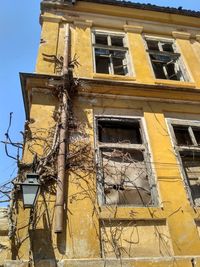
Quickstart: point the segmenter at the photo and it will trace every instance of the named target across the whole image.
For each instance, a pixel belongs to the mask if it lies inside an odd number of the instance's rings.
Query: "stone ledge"
[[[31,265],[28,261],[10,260],[5,261],[3,267],[18,267],[16,266],[25,267],[34,267],[32,266],[39,267],[106,267],[134,267],[174,267],[174,262],[176,262],[176,267],[191,267],[191,262],[195,262],[195,266],[200,266],[200,256],[180,256],[168,257],[136,258],[132,258],[112,259],[114,258],[106,259],[75,259],[71,260],[67,259],[59,261],[52,259],[41,260],[35,263],[35,265]]]
[[[11,260],[6,260],[8,261],[5,261],[3,266],[6,267],[18,267],[16,266],[25,267],[29,267],[29,262],[27,261]]]
[[[196,256],[175,256],[173,257],[163,257],[141,258],[111,259],[113,258],[107,259],[86,259],[62,260],[58,263],[57,267],[111,267],[142,267],[174,267],[174,263],[176,262],[176,267],[191,267],[191,262],[195,262],[195,266],[200,266],[200,257]]]

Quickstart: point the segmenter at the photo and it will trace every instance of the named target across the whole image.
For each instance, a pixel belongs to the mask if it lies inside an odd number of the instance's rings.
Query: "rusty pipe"
[[[69,32],[70,34],[69,24],[66,24],[65,33],[64,59],[63,66],[63,88],[61,108],[61,119],[60,123],[59,142],[59,146],[57,164],[58,177],[57,180],[56,202],[55,205],[55,217],[54,232],[57,233],[61,233],[63,230],[64,208],[65,200],[65,192],[66,184],[65,186],[66,174],[66,167],[65,169],[66,163],[67,143],[66,143],[68,124],[68,80],[67,75],[68,75],[69,53]]]

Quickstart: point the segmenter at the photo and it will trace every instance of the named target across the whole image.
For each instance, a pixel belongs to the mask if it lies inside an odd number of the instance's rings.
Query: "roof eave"
[[[87,2],[100,4],[111,5],[138,9],[143,10],[159,12],[187,16],[200,18],[200,11],[188,10],[181,7],[177,8],[171,7],[166,7],[149,4],[134,3],[129,1],[108,0],[75,0],[77,1],[68,0],[62,1],[64,0],[56,0],[58,1],[52,0],[43,0],[41,3],[41,8],[45,6],[45,4],[52,4],[56,7],[57,6],[72,6],[79,2]]]

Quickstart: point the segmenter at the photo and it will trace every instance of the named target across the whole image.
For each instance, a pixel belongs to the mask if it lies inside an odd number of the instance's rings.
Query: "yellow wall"
[[[17,260],[29,260],[29,249],[37,266],[45,266],[43,260],[63,260],[63,266],[103,266],[107,257],[106,266],[121,266],[119,262],[110,258],[120,257],[124,266],[145,267],[155,266],[162,267],[168,266],[193,267],[191,260],[199,255],[200,247],[200,228],[199,223],[200,209],[192,207],[189,202],[175,152],[172,144],[166,119],[167,116],[200,119],[200,101],[199,92],[200,84],[199,43],[193,40],[200,30],[197,26],[197,18],[186,19],[184,23],[182,16],[163,14],[162,19],[156,12],[148,11],[143,11],[145,19],[128,9],[124,8],[122,14],[127,14],[127,20],[118,13],[121,9],[108,6],[103,7],[89,3],[80,3],[70,10],[70,15],[61,12],[44,12],[42,16],[42,42],[39,49],[36,70],[37,74],[61,75],[56,64],[45,59],[43,53],[58,57],[63,56],[65,28],[66,23],[70,23],[71,43],[70,41],[71,60],[76,57],[80,65],[74,69],[75,80],[81,79],[77,88],[79,95],[75,95],[71,100],[73,105],[73,113],[80,128],[78,133],[86,134],[77,140],[72,138],[69,148],[69,153],[73,153],[82,149],[75,161],[78,167],[71,167],[67,176],[65,217],[63,234],[54,235],[53,230],[55,193],[56,184],[49,181],[43,189],[37,204],[36,213],[38,220],[35,224],[35,230],[28,226],[29,212],[23,209],[21,201],[18,208],[17,235],[20,241],[18,246],[13,253]],[[96,114],[132,116],[141,116],[144,123],[157,187],[159,204],[154,207],[129,207],[99,206],[97,200],[95,167],[93,163],[94,155],[94,118]],[[102,27],[107,30],[125,32],[127,36],[132,67],[132,75],[128,77],[95,74],[93,68],[91,33],[93,29]],[[155,79],[144,47],[143,34],[154,35],[159,32],[161,37],[171,38],[175,39],[191,78],[190,82],[159,80]],[[39,143],[33,144],[31,140],[26,143],[23,160],[31,163],[34,153],[28,148],[32,147],[41,157],[44,153],[45,144],[44,139],[52,140],[48,135],[55,126],[54,116],[58,109],[58,100],[51,90],[47,90],[39,86],[28,91],[30,98],[30,115],[32,122],[29,126],[32,135],[42,129],[39,133]],[[195,258],[196,266],[200,266],[200,258]],[[87,13],[80,13],[90,6]],[[102,82],[113,80],[112,84]],[[181,33],[179,22],[183,24]],[[145,88],[141,88],[141,84],[146,84]],[[117,25],[112,21],[118,20]],[[89,83],[86,79],[94,80]],[[148,18],[153,20],[147,23]],[[100,83],[96,84],[97,79]]]
[[[59,58],[62,53],[64,38],[64,32],[63,28],[66,23],[70,22],[71,27],[71,59],[77,58],[79,65],[74,70],[74,75],[78,78],[88,78],[129,81],[137,83],[170,85],[176,87],[199,88],[200,84],[199,76],[200,66],[198,63],[199,57],[199,44],[193,45],[194,39],[200,32],[199,27],[182,26],[180,32],[180,26],[171,24],[170,20],[166,23],[148,21],[148,22],[131,19],[127,20],[121,18],[117,21],[114,16],[108,16],[88,14],[88,18],[85,13],[66,17],[65,15],[61,16],[56,16],[56,20],[52,21],[52,15],[47,12],[42,15],[42,38],[43,42],[40,46],[36,71],[40,73],[57,74],[55,64],[47,62],[41,54],[44,53],[55,55]],[[127,77],[115,75],[95,74],[93,69],[92,32],[93,29],[98,29],[116,32],[125,32],[128,42],[130,61],[131,59],[131,74]],[[170,81],[155,79],[148,55],[145,49],[143,36],[145,35],[171,39],[175,41],[178,49],[181,54],[184,63],[190,78],[189,82]],[[106,9],[111,11],[112,9],[108,6]],[[191,18],[192,21],[197,18]]]
[[[109,236],[115,227],[123,229],[118,241],[122,248],[122,258],[127,256],[128,249],[131,257],[162,257],[166,256],[170,257],[179,256],[199,255],[200,245],[198,226],[194,220],[199,218],[200,212],[198,208],[194,209],[190,206],[184,186],[183,179],[180,172],[169,134],[165,119],[165,114],[177,114],[180,118],[180,114],[189,114],[196,119],[200,113],[199,105],[170,104],[159,102],[127,100],[119,99],[99,98],[92,97],[88,98],[83,96],[73,99],[74,111],[77,120],[84,124],[85,130],[93,147],[93,118],[94,114],[130,115],[134,116],[140,113],[144,116],[152,159],[155,176],[159,193],[159,206],[150,208],[124,207],[99,207],[96,203],[96,186],[95,177],[90,171],[84,171],[81,167],[71,171],[67,185],[66,229],[63,234],[57,237],[52,233],[53,225],[53,212],[54,194],[45,192],[38,202],[37,215],[42,219],[37,222],[35,231],[31,239],[34,245],[37,261],[45,256],[38,250],[44,251],[45,245],[39,237],[43,236],[47,245],[51,247],[45,255],[53,255],[58,259],[71,259],[100,258],[102,253],[108,258],[115,257],[116,251],[109,247],[112,243]],[[19,208],[18,233],[22,240],[27,236],[27,222],[30,214]],[[22,242],[18,255],[23,258],[28,258],[29,239]],[[84,152],[81,158],[77,160],[90,165],[89,155],[87,151],[84,159]],[[32,116],[37,117],[38,107],[36,103],[32,107]],[[107,244],[102,251],[101,246],[108,238]],[[71,146],[72,152],[77,144],[73,142]],[[53,189],[52,185],[48,185],[48,190]],[[123,242],[129,238],[129,243]],[[137,242],[131,246],[131,242]],[[80,143],[79,148],[84,144]]]

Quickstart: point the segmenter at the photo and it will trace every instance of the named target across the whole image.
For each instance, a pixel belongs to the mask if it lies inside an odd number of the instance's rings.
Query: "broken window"
[[[158,79],[164,79],[182,81],[189,81],[188,76],[183,63],[181,59],[181,55],[177,51],[177,49],[173,41],[169,41],[169,40],[164,41],[146,38],[146,46],[151,62],[155,77]]]
[[[96,73],[101,73],[119,75],[124,75],[122,76],[128,75],[128,62],[127,64],[128,56],[128,49],[125,45],[125,36],[123,35],[116,35],[108,33],[95,32],[93,36],[93,42],[95,61],[95,69]]]
[[[178,153],[182,165],[184,176],[184,182],[185,182],[188,194],[193,205],[200,206],[200,124],[195,122],[187,122],[172,120],[171,126],[175,148]]]
[[[200,206],[200,151],[199,153],[195,151],[196,152],[181,152],[180,154],[182,161],[183,166],[187,180],[188,186],[191,192],[191,195],[193,203],[197,206]]]
[[[141,121],[138,119],[114,118],[100,117],[96,118],[97,131],[96,138],[98,169],[98,188],[100,189],[101,203],[109,205],[115,204],[116,205],[125,205],[146,206],[155,204],[155,193],[153,193],[154,187],[152,184],[152,174],[150,170],[147,148],[145,145],[143,131],[141,125]]]

